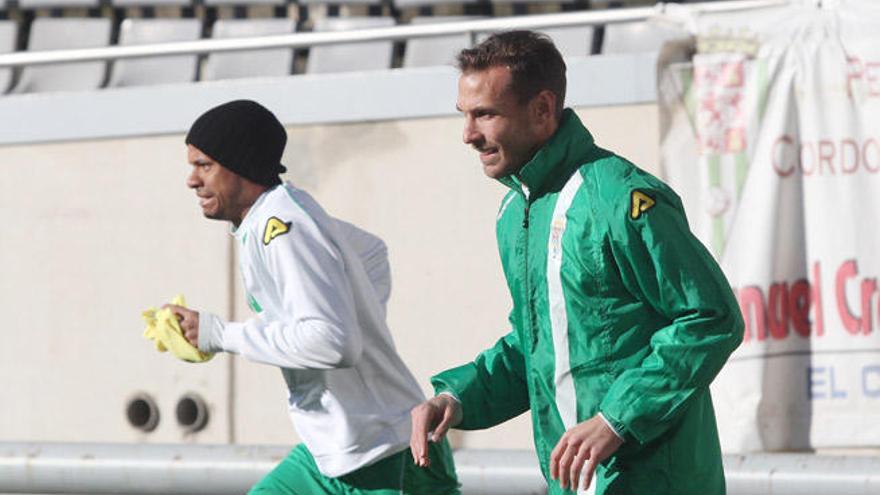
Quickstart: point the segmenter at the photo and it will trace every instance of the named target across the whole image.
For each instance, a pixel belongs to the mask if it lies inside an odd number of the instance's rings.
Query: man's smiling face
[[[536,134],[533,121],[530,102],[520,102],[516,94],[511,87],[511,73],[507,67],[494,66],[484,70],[464,72],[460,77],[457,109],[466,117],[462,136],[464,143],[470,145],[479,152],[484,172],[488,177],[498,179],[518,172],[532,157],[543,142]]]

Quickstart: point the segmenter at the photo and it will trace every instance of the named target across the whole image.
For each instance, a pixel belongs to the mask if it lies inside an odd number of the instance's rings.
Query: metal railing
[[[281,446],[17,443],[0,443],[0,493],[78,493],[99,494],[230,495],[243,493],[288,454],[289,447]],[[880,493],[880,456],[861,457],[802,454],[751,454],[724,456],[728,495],[875,495]],[[525,450],[464,450],[454,452],[457,471],[464,494],[543,494],[547,491],[534,452]]]
[[[443,23],[400,26],[336,32],[297,33],[248,38],[210,39],[183,42],[24,52],[0,54],[0,67],[8,67],[91,61],[104,61],[173,55],[199,55],[203,54],[274,48],[304,48],[345,43],[375,41],[397,41],[468,33],[473,37],[479,33],[518,29],[540,29],[544,28],[604,24],[646,20],[667,10],[667,4],[659,3],[652,7],[645,7],[511,17]],[[790,0],[736,0],[738,1],[685,4],[674,4],[676,9],[689,9],[696,13],[708,13],[727,12],[788,4]]]
[[[77,494],[96,494],[139,495],[147,493],[161,495],[241,495],[286,456],[290,448],[277,446],[117,444],[0,443],[0,493]],[[547,491],[533,452],[502,450],[460,450],[455,452],[458,477],[466,494],[542,494]]]

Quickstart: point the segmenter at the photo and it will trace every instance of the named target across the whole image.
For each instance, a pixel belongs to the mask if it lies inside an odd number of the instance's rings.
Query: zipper
[[[527,326],[531,339],[531,350],[533,351],[537,344],[538,337],[533,324],[533,316],[531,296],[530,291],[529,268],[529,223],[530,201],[527,195],[522,226],[523,230],[524,243],[522,264],[525,293],[525,301],[527,316]]]
[[[531,190],[520,180],[520,188],[522,193],[525,200],[525,205],[524,216],[522,226],[524,229],[528,229],[529,225],[529,212],[531,201]]]
[[[533,323],[533,313],[531,305],[530,286],[528,264],[529,242],[529,217],[531,202],[531,191],[520,181],[519,185],[525,201],[524,215],[522,225],[523,230],[522,235],[524,244],[523,251],[523,258],[521,264],[525,294],[524,295],[524,300],[526,308],[527,319],[526,323],[528,332],[531,338],[531,352],[533,352],[537,344],[537,335]]]

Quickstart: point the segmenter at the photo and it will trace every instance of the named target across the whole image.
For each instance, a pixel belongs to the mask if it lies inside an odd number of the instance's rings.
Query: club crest
[[[553,259],[559,259],[561,255],[561,247],[562,237],[566,227],[566,218],[563,216],[552,219],[548,250],[548,255]]]

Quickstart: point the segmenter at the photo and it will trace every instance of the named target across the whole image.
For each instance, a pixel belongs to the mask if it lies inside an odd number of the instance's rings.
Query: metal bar
[[[823,494],[846,495],[868,495],[880,493],[880,456],[844,456],[801,454],[779,454],[758,453],[746,455],[725,455],[724,463],[729,495],[812,495]]]
[[[210,39],[182,42],[76,49],[53,50],[0,54],[0,67],[95,61],[105,61],[160,56],[201,54],[275,48],[302,48],[345,43],[375,41],[395,41],[466,33],[489,32],[517,29],[532,29],[584,25],[595,25],[644,20],[664,11],[665,4],[660,3],[653,7],[647,7],[498,18],[492,19],[357,30],[340,32],[298,33],[248,38]],[[687,8],[696,12],[725,12],[788,4],[788,0],[740,0],[727,2],[685,4]]]
[[[170,495],[235,495],[243,493],[288,454],[289,447],[273,446],[118,444],[0,443],[0,493],[73,493],[139,495],[146,493]],[[545,494],[546,486],[533,452],[501,450],[460,450],[455,452],[458,476],[466,494]]]
[[[222,495],[243,493],[288,454],[288,446],[118,444],[0,443],[0,493],[74,493],[107,494]],[[805,454],[760,454],[726,455],[724,461],[729,495],[867,495],[880,493],[880,456],[840,456]],[[547,491],[534,452],[525,450],[466,450],[455,451],[456,468],[465,494],[543,494]]]
[[[245,493],[249,487],[286,455],[288,449],[280,447],[120,444],[0,443],[0,493],[44,493],[135,494],[139,493],[176,494]]]

